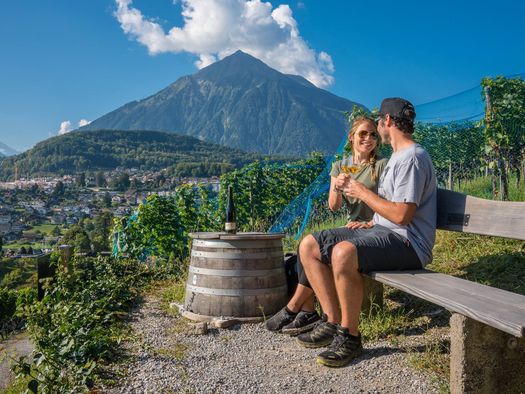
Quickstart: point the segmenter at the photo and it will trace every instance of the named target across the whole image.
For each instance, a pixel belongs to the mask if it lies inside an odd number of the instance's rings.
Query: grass
[[[21,247],[25,247],[26,249],[30,246],[34,249],[41,249],[45,247],[48,247],[50,245],[46,245],[41,242],[37,242],[33,243],[29,242],[15,242],[17,243],[4,244],[3,248],[6,249],[20,249]]]
[[[449,393],[448,380],[450,373],[449,353],[450,353],[450,340],[439,340],[437,341],[431,341],[425,344],[423,350],[409,348],[410,357],[409,358],[411,365],[416,369],[427,374],[431,371],[430,376],[431,380],[437,387],[440,393]]]
[[[434,250],[434,261],[428,268],[435,271],[441,272],[491,286],[525,295],[525,241],[519,241],[496,237],[492,237],[451,232],[438,230]]]
[[[36,287],[36,279],[37,263],[35,259],[20,259],[2,258],[0,261],[0,287],[6,287],[14,289],[30,286]]]
[[[489,177],[478,177],[471,180],[461,182],[460,184],[456,183],[453,190],[474,196],[487,199],[493,199],[492,190],[492,179]],[[516,175],[511,174],[508,181],[509,191],[509,201],[525,201],[525,188],[523,178],[519,186],[516,183]],[[498,189],[499,187],[499,179],[498,181]]]
[[[58,226],[54,224],[42,224],[34,226],[29,230],[24,232],[35,233],[38,231],[43,234],[48,235],[52,235],[52,231]]]
[[[6,388],[0,391],[0,394],[18,394],[26,392],[27,387],[28,389],[28,384],[31,379],[30,377],[23,377],[25,378],[16,379],[9,384]]]

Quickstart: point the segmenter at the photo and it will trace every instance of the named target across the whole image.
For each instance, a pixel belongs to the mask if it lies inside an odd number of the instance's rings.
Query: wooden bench
[[[369,297],[382,300],[382,283],[443,307],[452,312],[450,323],[450,393],[525,393],[525,307],[525,296],[451,276],[426,270],[375,272],[368,276],[373,279],[368,285]],[[486,200],[447,190],[438,189],[438,206],[437,229],[511,238],[525,241],[525,202],[506,202]]]

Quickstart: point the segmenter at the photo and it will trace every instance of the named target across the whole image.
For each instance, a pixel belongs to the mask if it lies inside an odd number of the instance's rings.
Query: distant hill
[[[238,150],[204,142],[192,137],[171,133],[152,131],[132,131],[100,130],[94,131],[73,132],[50,138],[37,144],[34,148],[16,156],[5,158],[0,167],[0,180],[13,179],[16,165],[20,176],[29,177],[33,176],[73,174],[85,171],[110,170],[118,167],[151,170],[169,169],[172,174],[178,176],[205,176],[218,175],[264,157],[260,154],[243,152]]]
[[[173,132],[193,136],[206,141],[244,150],[272,154],[295,154],[304,155],[312,151],[333,152],[344,137],[348,126],[343,111],[351,111],[355,103],[318,88],[300,76],[283,74],[269,67],[261,61],[241,51],[237,52],[189,76],[183,77],[159,92],[143,100],[131,102],[95,120],[79,130],[115,129],[122,130],[156,130]]]
[[[1,142],[0,143],[0,157],[16,155],[18,152],[5,144]]]

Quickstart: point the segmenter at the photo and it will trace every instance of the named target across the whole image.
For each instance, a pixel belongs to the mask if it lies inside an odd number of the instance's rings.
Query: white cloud
[[[319,87],[327,87],[333,83],[334,66],[331,57],[325,52],[316,53],[301,36],[290,6],[283,4],[273,9],[272,3],[259,0],[181,0],[184,23],[182,27],[173,27],[166,33],[160,25],[150,18],[146,18],[140,11],[132,6],[132,0],[115,0],[117,5],[115,15],[125,33],[147,47],[150,54],[188,52],[200,57],[195,63],[197,67],[202,68],[234,52],[239,49],[260,59],[272,67],[284,73],[301,75]]]
[[[61,122],[59,132],[58,130],[58,135],[62,135],[67,133],[71,131],[71,122],[67,120],[68,121],[65,121]]]
[[[91,123],[92,122],[85,119],[81,119],[78,123],[78,127],[80,127],[85,126]]]

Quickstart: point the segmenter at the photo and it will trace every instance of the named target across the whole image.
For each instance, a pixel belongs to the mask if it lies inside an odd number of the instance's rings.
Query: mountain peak
[[[316,87],[301,76],[284,74],[270,67],[260,60],[242,51],[236,52],[202,69],[190,76],[183,77],[159,92],[142,100],[132,102],[84,126],[82,130],[110,129],[131,130],[143,129],[175,132],[193,136],[205,141],[250,151],[274,154],[306,154],[314,150],[332,153],[346,134],[347,124],[344,112],[351,111],[355,103],[337,96]]]
[[[256,75],[268,77],[274,77],[280,74],[279,72],[271,68],[260,60],[238,49],[237,51],[221,60],[210,65],[200,70],[195,76],[196,79],[201,79],[213,81],[219,81],[228,82],[232,79],[236,80],[249,77]]]

